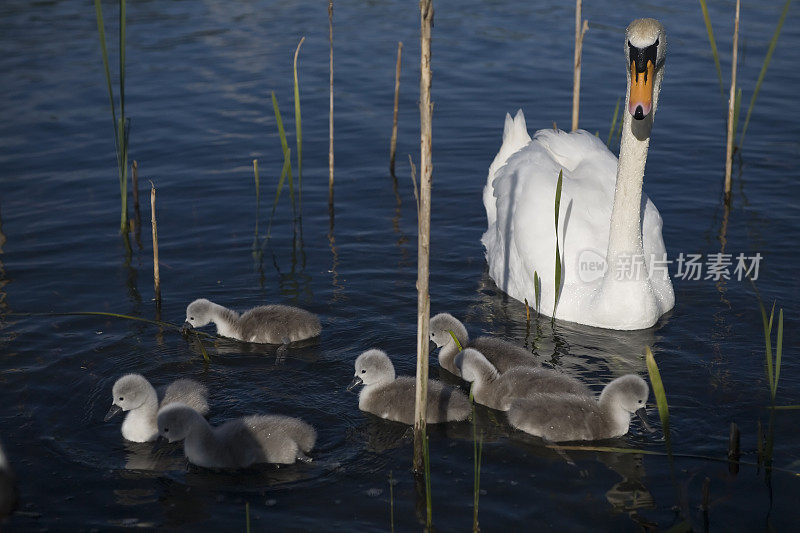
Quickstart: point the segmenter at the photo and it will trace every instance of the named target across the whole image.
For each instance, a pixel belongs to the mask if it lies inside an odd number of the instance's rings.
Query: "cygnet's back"
[[[514,367],[501,374],[497,370],[481,353],[473,348],[468,348],[456,356],[455,362],[465,380],[472,383],[472,394],[476,402],[498,410],[507,411],[515,398],[523,398],[545,393],[572,394],[593,397],[588,387],[579,380],[557,371],[540,367]]]
[[[483,353],[489,362],[491,362],[500,373],[504,373],[512,368],[521,367],[535,367],[540,366],[540,363],[532,353],[522,346],[497,338],[485,336],[481,336],[468,343],[470,347],[474,348]]]
[[[280,344],[286,341],[294,342],[319,336],[321,332],[321,326],[318,316],[306,310],[290,306],[275,304],[257,307],[246,312],[241,316],[240,327],[242,338],[250,342]]]
[[[362,411],[369,412],[383,418],[411,425],[415,422],[415,406],[416,384],[414,378],[407,376],[395,378],[394,368],[388,356],[382,350],[368,350],[358,357],[355,364],[355,378],[348,389],[363,383],[364,387],[359,396],[359,407]],[[427,388],[427,401],[426,422],[437,423],[465,420],[471,414],[471,405],[466,396],[460,391],[435,380],[429,380]]]
[[[163,407],[171,403],[182,403],[192,408],[202,415],[207,415],[209,411],[208,398],[208,391],[205,386],[194,380],[186,378],[182,378],[174,381],[165,388],[163,392],[159,407]]]
[[[649,392],[646,382],[638,376],[630,374],[616,379],[606,386],[598,399],[591,396],[568,394],[539,394],[512,401],[508,414],[509,423],[518,429],[553,442],[598,440],[621,436],[628,432],[631,414],[636,413],[648,428],[644,408]]]

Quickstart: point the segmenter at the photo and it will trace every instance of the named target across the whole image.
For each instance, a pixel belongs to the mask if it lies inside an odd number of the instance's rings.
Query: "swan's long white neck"
[[[641,257],[643,253],[641,221],[641,204],[644,173],[654,115],[656,111],[658,96],[663,75],[663,67],[655,73],[653,96],[653,104],[651,112],[642,120],[635,120],[628,111],[623,112],[623,122],[614,200],[611,218],[609,241],[606,258],[608,267],[605,276],[607,282],[618,277],[615,269],[622,260],[630,261],[632,257]],[[630,97],[630,75],[628,75],[628,87],[624,109],[628,110],[628,101]]]

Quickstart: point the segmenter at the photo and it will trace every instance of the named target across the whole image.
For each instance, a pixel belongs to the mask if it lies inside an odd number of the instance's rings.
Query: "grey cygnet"
[[[297,460],[312,461],[306,454],[310,452],[316,441],[316,432],[313,427],[298,418],[276,415],[253,415],[231,420],[213,428],[202,415],[187,405],[173,403],[159,410],[157,419],[159,435],[171,442],[184,440],[184,454],[190,463],[207,468],[245,468],[257,463],[292,464]]]
[[[372,349],[362,353],[355,361],[355,376],[347,389],[350,390],[359,385],[364,385],[359,395],[359,408],[382,418],[408,424],[414,424],[415,397],[416,387],[415,378],[408,376],[396,377],[393,365],[386,353],[377,349]],[[435,380],[429,380],[427,388],[427,401],[426,422],[435,423],[466,420],[471,412],[471,404],[465,395],[460,391]]]
[[[156,391],[146,378],[139,374],[128,374],[117,379],[112,388],[112,405],[103,420],[107,421],[120,412],[127,412],[121,428],[123,437],[127,440],[135,442],[146,442],[155,440],[158,435],[156,420],[158,409],[174,402],[180,402],[191,406],[203,415],[209,412],[207,388],[196,381],[184,378],[176,380],[164,389],[160,402]]]
[[[472,395],[476,402],[498,410],[507,411],[515,398],[523,398],[542,393],[566,393],[593,397],[590,389],[580,381],[557,371],[540,367],[514,367],[502,374],[477,350],[469,347],[456,355],[454,362],[465,381],[472,383]]]
[[[319,336],[321,332],[321,325],[318,316],[308,311],[292,306],[274,304],[256,307],[241,314],[205,299],[197,299],[187,306],[184,328],[198,328],[213,322],[216,326],[218,335],[246,342],[274,344],[286,344]]]
[[[457,376],[462,377],[460,371],[453,361],[459,350],[450,333],[452,331],[463,349],[470,347],[474,348],[481,352],[492,365],[501,373],[518,366],[539,366],[540,364],[531,352],[524,348],[513,343],[492,337],[484,336],[471,340],[465,327],[458,319],[447,313],[439,313],[430,319],[430,337],[439,349],[438,360],[441,367]]]
[[[648,430],[652,431],[646,419],[645,403],[650,392],[646,381],[633,373],[615,379],[605,386],[598,400],[593,397],[570,394],[540,394],[527,398],[514,400],[508,412],[508,419],[512,426],[525,432],[553,442],[598,440],[616,437],[626,434],[629,429],[631,414],[639,416]]]

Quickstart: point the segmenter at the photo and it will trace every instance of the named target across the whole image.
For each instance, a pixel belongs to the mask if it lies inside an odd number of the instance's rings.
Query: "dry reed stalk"
[[[159,266],[157,226],[155,209],[156,191],[153,182],[150,180],[151,186],[150,204],[151,210],[151,223],[152,229],[153,251],[154,289],[156,305],[160,308],[161,304],[161,292]]]
[[[329,210],[332,214],[333,201],[334,173],[334,153],[333,149],[334,135],[334,119],[333,110],[334,106],[333,91],[333,30],[332,26],[333,4],[333,0],[329,0],[328,8],[329,22],[329,118]]]
[[[725,200],[727,203],[730,199],[733,145],[734,137],[734,112],[736,92],[736,84],[738,41],[740,0],[737,0],[736,4],[733,40],[731,82],[728,109],[727,140],[726,151],[725,182]]]
[[[395,176],[395,164],[396,152],[397,132],[399,95],[401,68],[402,42],[398,42],[396,65],[396,71],[393,114],[393,123],[390,146],[390,172],[393,178]]]
[[[582,45],[584,36],[588,28],[588,21],[582,20],[581,9],[582,0],[576,0],[575,31],[574,73],[574,75],[572,113],[572,131],[578,129],[579,106],[581,75],[581,67]]]
[[[432,0],[420,0],[420,64],[421,68],[420,83],[420,189],[418,227],[418,277],[417,281],[418,299],[418,313],[416,387],[414,437],[414,454],[413,467],[416,472],[424,471],[424,452],[426,444],[426,423],[429,347],[429,319],[430,311],[429,288],[429,262],[432,166],[432,105],[430,97],[432,75],[431,70],[431,31],[434,14]]]

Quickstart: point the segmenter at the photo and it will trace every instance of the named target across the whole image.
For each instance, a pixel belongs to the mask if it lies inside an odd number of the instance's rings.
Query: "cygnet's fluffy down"
[[[458,319],[447,313],[440,313],[430,319],[430,337],[439,349],[438,360],[441,367],[457,376],[462,377],[460,371],[453,361],[459,350],[450,333],[452,331],[463,349],[470,347],[479,350],[493,366],[501,373],[518,366],[539,366],[539,363],[532,353],[523,347],[500,339],[484,336],[471,340],[465,327]]]
[[[409,376],[396,377],[393,365],[386,353],[376,348],[364,352],[355,360],[355,376],[347,390],[363,384],[359,397],[359,408],[382,418],[412,425],[416,421],[414,416],[416,384],[414,378]],[[466,420],[471,412],[471,404],[465,395],[460,391],[435,380],[429,380],[427,388],[427,404],[426,419],[427,423],[436,423]]]
[[[121,428],[123,437],[127,440],[135,442],[145,442],[155,440],[158,435],[156,419],[159,408],[175,402],[179,402],[191,406],[203,415],[209,412],[207,387],[193,380],[182,378],[171,383],[163,392],[160,404],[158,396],[156,391],[146,378],[139,374],[128,374],[119,378],[112,387],[112,405],[105,417],[106,421],[120,412],[127,412]]]
[[[593,397],[592,393],[587,386],[580,381],[557,371],[540,367],[514,367],[501,374],[477,349],[467,348],[455,357],[454,362],[465,381],[472,383],[472,395],[476,402],[498,410],[507,411],[515,398],[524,398],[543,393],[565,393]]]
[[[197,299],[187,306],[185,327],[196,328],[204,326],[211,322],[215,324],[219,335],[245,342],[275,344],[286,344],[319,336],[321,332],[321,325],[318,316],[308,311],[292,306],[274,304],[256,307],[241,314],[205,299]]]
[[[512,401],[508,414],[510,425],[525,432],[553,442],[598,440],[616,437],[626,434],[629,429],[631,414],[635,414],[641,418],[646,428],[650,429],[646,419],[645,404],[649,394],[648,384],[638,375],[629,374],[618,378],[606,385],[598,400],[591,396],[568,394],[539,394],[529,397]]]
[[[177,403],[166,406],[159,411],[157,420],[159,434],[171,442],[184,440],[184,453],[188,461],[198,466],[209,468],[245,468],[257,463],[292,464],[297,460],[310,461],[306,454],[311,451],[316,441],[316,432],[313,427],[298,418],[276,415],[253,415],[230,420],[217,427],[212,427],[203,416],[189,406]]]

